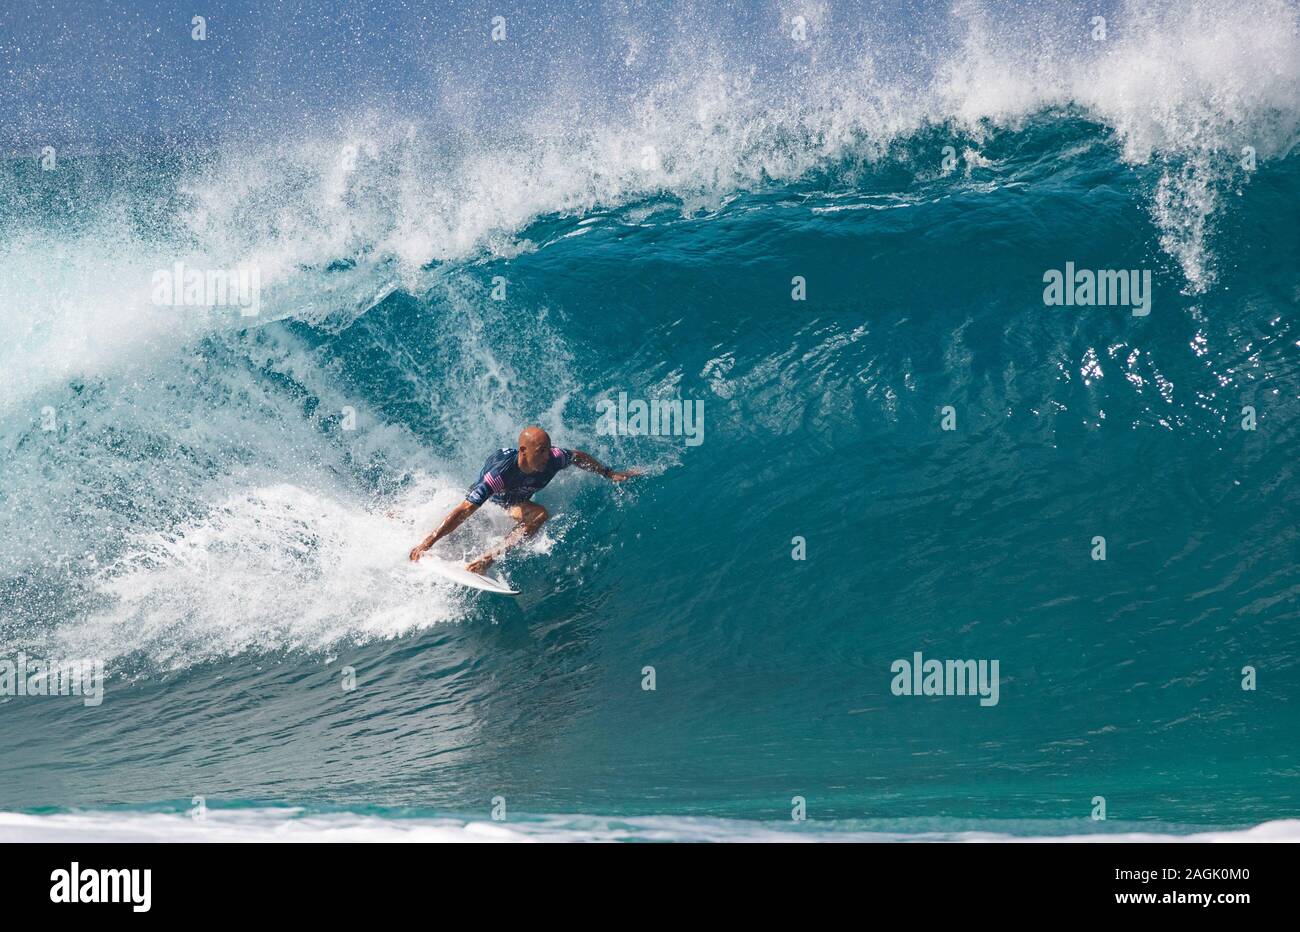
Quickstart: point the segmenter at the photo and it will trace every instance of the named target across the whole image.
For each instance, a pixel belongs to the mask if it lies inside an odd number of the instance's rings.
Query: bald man
[[[621,482],[640,474],[639,470],[613,471],[583,451],[552,447],[549,435],[538,426],[529,426],[520,433],[517,448],[504,448],[488,457],[475,484],[468,490],[465,501],[452,510],[438,528],[410,552],[410,560],[415,561],[438,541],[449,535],[488,499],[506,510],[518,523],[497,547],[467,565],[469,572],[482,573],[508,549],[537,532],[550,515],[545,508],[531,501],[531,496],[546,486],[557,472],[571,465],[600,475],[614,482]]]

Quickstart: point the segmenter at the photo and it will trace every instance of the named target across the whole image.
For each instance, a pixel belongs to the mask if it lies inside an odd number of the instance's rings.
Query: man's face
[[[525,435],[520,438],[518,458],[519,464],[523,471],[529,473],[536,473],[541,471],[545,468],[551,449],[549,438]]]

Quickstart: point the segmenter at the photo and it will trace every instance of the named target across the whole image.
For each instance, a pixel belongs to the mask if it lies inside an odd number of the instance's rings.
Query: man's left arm
[[[642,475],[642,471],[638,469],[630,469],[622,472],[613,470],[603,465],[593,457],[581,450],[571,450],[570,463],[581,469],[598,474],[614,482],[621,482],[636,476]]]

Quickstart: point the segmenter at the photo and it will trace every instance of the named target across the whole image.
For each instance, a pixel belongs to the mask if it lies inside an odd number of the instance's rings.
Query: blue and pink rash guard
[[[544,488],[559,471],[569,466],[573,458],[574,450],[552,447],[545,468],[537,473],[525,473],[518,465],[517,448],[504,448],[492,454],[485,462],[477,481],[471,486],[466,495],[466,500],[479,507],[490,497],[493,502],[503,507],[508,507],[527,500],[534,494]]]

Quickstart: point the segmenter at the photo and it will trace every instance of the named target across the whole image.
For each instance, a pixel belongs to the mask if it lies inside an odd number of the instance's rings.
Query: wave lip
[[[1133,842],[1300,843],[1300,819],[1274,820],[1247,828],[1228,828],[1180,833],[1155,831],[1069,832],[1075,823],[1063,824],[1063,834],[1016,834],[1005,830],[913,831],[864,830],[852,821],[819,821],[799,824],[705,817],[645,816],[624,818],[592,815],[553,815],[524,817],[507,823],[451,817],[393,817],[346,812],[310,813],[296,806],[208,810],[201,819],[180,813],[84,811],[50,814],[0,813],[0,842],[140,842],[423,842],[459,843],[478,842],[916,842],[985,843]]]
[[[879,60],[886,50],[838,39],[792,89],[774,72],[766,83],[753,80],[753,49],[727,49],[728,34],[706,29],[704,48],[687,41],[665,58],[676,66],[659,80],[627,87],[628,105],[611,110],[575,90],[573,98],[538,106],[510,137],[481,139],[378,109],[315,121],[296,134],[262,133],[166,171],[144,162],[113,185],[99,180],[103,167],[86,159],[86,201],[68,196],[84,217],[70,226],[43,172],[0,164],[14,206],[0,205],[0,325],[22,337],[0,348],[0,409],[66,381],[168,351],[225,323],[152,302],[152,274],[179,261],[194,269],[257,269],[268,319],[286,317],[342,328],[398,286],[418,294],[434,266],[513,256],[537,248],[525,234],[542,217],[584,218],[666,197],[688,212],[716,208],[739,193],[877,166],[938,130],[955,145],[1075,111],[1102,127],[1126,166],[1152,165],[1157,178],[1140,193],[1166,253],[1177,262],[1193,295],[1210,289],[1217,275],[1209,247],[1218,221],[1250,174],[1241,160],[1284,161],[1300,141],[1300,17],[1294,0],[1245,0],[1231,9],[1207,0],[1120,3],[1104,42],[1091,40],[1072,9],[1005,20],[976,2],[957,0],[950,16],[953,33],[901,72]],[[79,164],[71,158],[61,171],[74,178]]]

